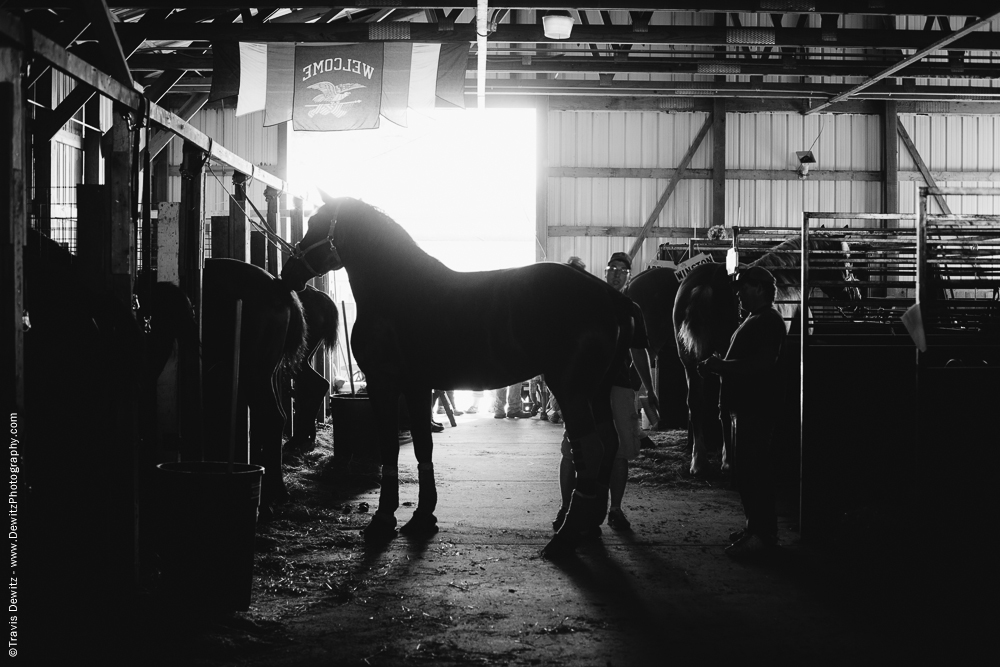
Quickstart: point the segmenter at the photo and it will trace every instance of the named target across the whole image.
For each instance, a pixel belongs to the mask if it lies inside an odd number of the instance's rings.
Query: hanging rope
[[[209,163],[208,169],[229,197],[230,201],[235,202],[237,206],[243,213],[254,228],[264,234],[266,240],[273,245],[283,250],[290,255],[295,254],[295,247],[271,229],[265,220],[265,218],[254,204],[251,199],[247,198],[246,201],[257,215],[260,222],[255,221],[246,210],[233,196],[225,184],[214,171]]]

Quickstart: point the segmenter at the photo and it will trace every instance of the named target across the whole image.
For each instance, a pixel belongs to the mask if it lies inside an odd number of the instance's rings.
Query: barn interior
[[[986,563],[996,504],[991,475],[998,463],[994,417],[1000,374],[1000,9],[969,0],[943,6],[921,0],[729,0],[561,6],[480,1],[438,7],[410,1],[253,8],[232,2],[0,0],[0,125],[11,137],[0,152],[0,196],[8,226],[0,255],[10,327],[7,349],[11,427],[11,656],[121,651],[142,664],[641,664],[738,659],[744,651],[793,650],[781,658],[835,663],[932,655],[949,662],[974,653],[990,632],[977,602],[996,581]],[[526,556],[547,533],[547,509],[529,503],[516,520],[500,512],[477,546],[508,566],[491,585],[508,592],[504,577],[555,598],[575,589],[575,620],[556,621],[510,631],[506,648],[494,628],[547,602],[513,601],[477,615],[419,614],[422,578],[464,595],[471,585],[431,566],[413,569],[413,581],[388,576],[367,599],[400,599],[407,618],[364,633],[361,583],[325,580],[332,596],[316,607],[261,589],[262,571],[276,563],[276,529],[256,524],[251,598],[234,603],[170,596],[162,579],[163,484],[157,465],[202,460],[210,418],[245,465],[253,416],[228,407],[238,385],[232,344],[202,337],[216,315],[204,290],[206,259],[229,258],[278,276],[321,202],[315,189],[292,179],[310,143],[289,91],[286,107],[273,106],[276,55],[331,45],[435,50],[437,94],[403,103],[373,122],[406,125],[439,112],[520,110],[533,118],[523,170],[535,180],[480,176],[485,208],[516,193],[534,204],[526,241],[535,262],[579,259],[599,278],[612,252],[629,252],[634,270],[685,272],[699,262],[750,261],[786,238],[823,239],[846,244],[846,254],[800,252],[787,275],[802,286],[781,360],[789,388],[775,408],[783,541],[791,554],[782,566],[733,570],[720,553],[722,536],[686,538],[679,525],[624,540],[609,531],[570,565]],[[370,583],[393,562],[452,557],[475,518],[476,485],[452,487],[471,500],[450,507],[463,517],[425,545],[364,549],[359,512],[309,529],[327,534],[308,553],[358,563],[350,576]],[[317,276],[309,286],[342,306],[339,343],[310,358],[310,381],[324,387],[316,405],[294,411],[297,426],[336,446],[334,396],[363,379],[345,342],[357,311],[342,271]],[[525,460],[512,443],[557,451],[561,429],[532,423],[520,431],[466,416],[441,435],[444,448],[473,469],[494,454],[498,471],[517,471]],[[672,334],[655,352],[661,423],[655,444],[689,453],[690,442],[664,438],[688,431],[687,388]],[[643,503],[681,515],[705,496],[688,496],[696,481],[643,485],[633,484]],[[593,619],[616,609],[628,571],[653,576],[654,585],[633,600],[654,616]],[[322,496],[339,509],[376,503],[361,474]],[[311,614],[334,626],[348,609],[358,618],[320,651],[302,624]],[[830,603],[840,618],[855,614],[887,630],[838,638],[826,627]],[[495,158],[481,141],[455,133],[449,140],[468,148],[461,169],[475,173]],[[332,513],[301,504],[273,510],[278,521]],[[691,586],[701,567],[726,584],[700,597]],[[722,511],[741,511],[731,489],[706,481]],[[481,643],[474,649],[441,638],[458,624]],[[445,176],[423,193],[430,199],[458,198]],[[202,352],[228,358],[224,372],[203,365]],[[712,604],[673,628],[649,622],[675,622],[708,598]],[[526,477],[537,497],[556,481]],[[737,630],[759,603],[760,627]]]

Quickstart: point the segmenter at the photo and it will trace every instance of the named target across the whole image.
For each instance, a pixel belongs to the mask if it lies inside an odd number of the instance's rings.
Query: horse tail
[[[711,285],[694,287],[691,291],[690,297],[684,312],[683,320],[677,331],[677,341],[681,355],[698,360],[704,359],[707,355],[708,344],[711,339],[711,323],[705,315],[711,312],[710,307],[714,291]]]
[[[289,320],[286,332],[283,354],[280,365],[281,371],[294,372],[303,361],[308,353],[307,344],[307,327],[302,304],[296,293],[276,281],[276,284],[285,304],[289,310]]]
[[[322,316],[317,324],[309,323],[310,328],[316,327],[315,333],[320,336],[320,341],[328,349],[333,349],[338,342],[339,322],[340,315],[339,310],[331,297],[324,292],[318,292],[322,297],[316,300],[321,304],[321,310]]]

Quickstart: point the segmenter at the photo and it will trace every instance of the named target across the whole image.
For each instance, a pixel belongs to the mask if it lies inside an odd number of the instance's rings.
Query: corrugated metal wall
[[[795,171],[798,166],[795,151],[812,150],[817,160],[812,170],[877,172],[883,169],[881,120],[878,116],[851,114],[728,113],[726,130],[726,169]],[[621,167],[676,168],[706,119],[708,113],[549,111],[547,132],[549,167]],[[824,180],[813,177],[803,180],[727,179],[725,226],[800,227],[803,211],[884,213],[880,181]],[[1000,185],[1000,116],[899,115],[931,172],[978,172],[973,180],[942,180],[939,185],[959,186]],[[547,226],[642,227],[668,183],[664,178],[591,178],[562,176],[548,178]],[[712,218],[711,180],[683,179],[657,219],[658,227],[709,228]],[[593,236],[548,236],[545,259],[562,262],[578,255],[596,275],[601,273],[611,252],[630,250],[634,237],[608,236],[595,231]],[[900,213],[914,213],[921,177],[903,143],[899,141]],[[995,213],[1000,211],[1000,197],[949,197],[949,203],[954,213]],[[712,137],[710,132],[691,161],[691,169],[711,169]],[[646,239],[634,262],[636,270],[655,258],[660,239]]]
[[[671,114],[655,112],[550,112],[548,118],[549,167],[677,167],[707,118],[707,113]],[[584,178],[559,177],[548,179],[548,225],[613,227],[642,226],[651,214],[668,180],[648,178]],[[710,216],[711,181],[688,179],[680,182],[658,218],[658,225],[665,227],[689,227]],[[610,253],[629,250],[635,239],[624,237],[556,237],[548,239],[546,255],[549,260],[564,261],[575,254],[589,266],[604,266]],[[711,140],[708,136],[691,162],[690,168],[701,169],[710,168]],[[647,240],[636,259],[642,261],[656,258],[657,240]]]
[[[959,187],[991,186],[1000,187],[1000,181],[995,175],[1000,169],[1000,116],[968,116],[952,115],[932,116],[931,115],[900,115],[900,121],[909,134],[920,156],[931,172],[992,172],[995,180],[985,183],[981,180],[966,180],[952,179],[939,181],[938,186]],[[974,213],[991,214],[1000,213],[1000,198],[980,196],[949,196],[947,201],[954,213]],[[918,190],[924,181],[901,181],[899,190],[900,212],[914,214],[917,210]],[[917,165],[906,149],[900,147],[899,171],[916,171]]]

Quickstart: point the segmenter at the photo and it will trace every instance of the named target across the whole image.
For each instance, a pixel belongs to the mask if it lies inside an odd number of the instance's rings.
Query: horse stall
[[[228,555],[179,538],[194,533],[190,520],[223,511],[187,497],[194,487],[181,485],[178,496],[163,501],[156,465],[165,461],[201,462],[203,451],[201,401],[202,287],[204,244],[203,168],[211,159],[267,185],[274,194],[291,190],[285,182],[244,160],[136,90],[124,66],[112,77],[10,16],[3,15],[0,66],[4,121],[15,140],[3,161],[11,243],[4,257],[4,272],[14,277],[12,312],[24,312],[15,328],[12,421],[20,431],[19,496],[24,537],[22,585],[33,593],[19,606],[26,619],[46,618],[75,639],[91,635],[155,591],[163,592],[162,514],[186,505],[187,519],[173,522],[174,553],[189,552],[200,562]],[[158,217],[151,211],[151,159],[177,136],[184,141],[180,202],[160,206]],[[78,170],[66,169],[66,183],[50,183],[47,164],[51,134],[87,105]],[[49,191],[58,187],[72,193],[77,216],[55,229]],[[250,490],[241,487],[240,522],[255,524],[257,509]],[[32,100],[47,99],[53,89],[66,97],[32,117]],[[250,573],[244,572],[247,588],[223,603],[246,607]],[[38,640],[43,628],[38,624],[22,638]],[[277,253],[262,254],[276,273]],[[277,206],[271,205],[267,216],[273,228]],[[245,561],[251,566],[253,528]],[[222,508],[230,499],[211,496]],[[225,543],[226,531],[210,536]],[[24,81],[29,62],[35,75]],[[234,476],[224,466],[219,477]],[[69,239],[63,246],[49,236]]]
[[[997,189],[921,188],[919,216],[894,214],[804,213],[802,236],[827,236],[849,244],[850,254],[807,255],[803,268],[802,312],[809,312],[798,333],[801,358],[801,528],[804,539],[821,535],[883,540],[897,539],[935,520],[953,526],[971,516],[984,517],[983,480],[974,481],[978,471],[992,470],[996,457],[988,426],[995,403],[1000,357],[1000,313],[997,300],[1000,287],[1000,217],[993,215],[953,215],[928,213],[928,197],[1000,195]],[[811,270],[819,263],[834,263],[854,274],[850,285],[860,289],[861,299],[848,312],[813,296],[821,285]],[[819,230],[815,222],[834,222]]]

